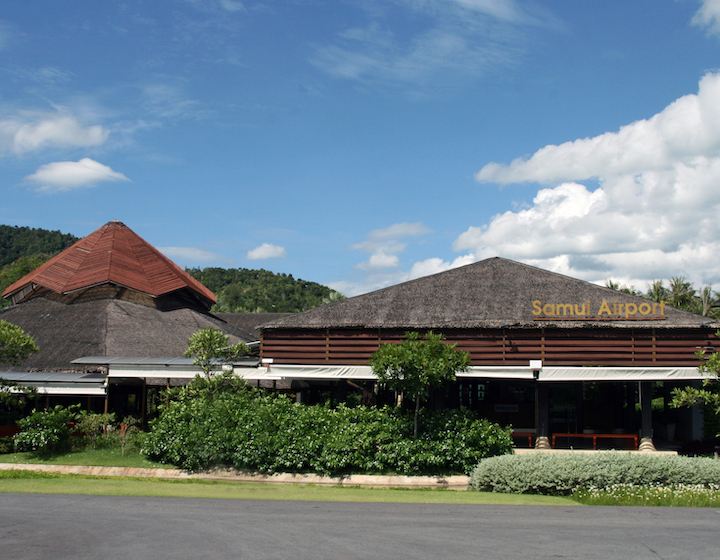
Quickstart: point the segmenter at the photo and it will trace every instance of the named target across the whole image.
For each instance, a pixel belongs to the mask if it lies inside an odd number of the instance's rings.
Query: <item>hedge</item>
[[[707,485],[720,483],[720,462],[710,458],[704,458],[620,452],[605,452],[592,454],[570,453],[540,453],[487,458],[481,461],[471,474],[470,486],[473,490],[523,494],[568,495],[579,489],[592,487],[605,488],[620,484],[650,485],[695,484]]]
[[[197,379],[179,392],[177,399],[154,421],[143,446],[143,452],[154,460],[191,470],[203,470],[218,465],[267,473],[280,472],[313,472],[332,475],[355,473],[433,474],[469,473],[482,458],[510,452],[512,443],[508,430],[479,417],[467,410],[423,412],[420,418],[420,431],[417,439],[412,439],[413,413],[393,408],[308,406],[252,388],[238,380],[227,376],[223,379]]]

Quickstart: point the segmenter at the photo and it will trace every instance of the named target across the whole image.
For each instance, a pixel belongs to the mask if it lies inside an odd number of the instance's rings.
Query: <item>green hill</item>
[[[215,293],[218,302],[212,310],[216,312],[300,312],[333,301],[345,298],[341,294],[323,285],[294,278],[290,275],[262,270],[210,268],[193,268],[186,271]],[[76,242],[78,238],[70,234],[34,228],[0,225],[0,292],[50,258]],[[6,307],[10,301],[0,299],[0,307]]]
[[[215,293],[218,303],[214,306],[213,311],[220,312],[299,312],[344,298],[342,294],[320,284],[299,279],[294,279],[292,275],[271,272],[266,270],[209,268],[193,268],[186,271]]]

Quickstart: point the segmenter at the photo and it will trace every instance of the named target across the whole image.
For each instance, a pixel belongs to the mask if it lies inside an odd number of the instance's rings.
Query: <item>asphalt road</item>
[[[720,508],[638,508],[349,503],[227,500],[23,494],[0,494],[0,560],[194,559],[301,560],[334,559],[558,559],[659,559],[720,558]]]

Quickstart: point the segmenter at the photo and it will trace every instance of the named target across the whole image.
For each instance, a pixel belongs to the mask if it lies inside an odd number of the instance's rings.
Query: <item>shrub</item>
[[[5,454],[12,453],[14,450],[13,436],[8,436],[6,437],[0,437],[0,454]]]
[[[509,452],[513,444],[507,431],[465,410],[458,411],[424,412],[420,418],[418,439],[413,439],[413,414],[394,408],[388,408],[307,406],[251,388],[229,376],[208,379],[197,379],[179,392],[176,400],[152,423],[142,451],[156,460],[191,470],[198,470],[220,465],[263,472],[316,472],[326,474],[340,474],[364,472],[392,472],[406,474],[444,474],[469,471],[484,457]]]
[[[82,434],[85,442],[89,444],[93,450],[97,448],[100,439],[100,447],[107,446],[106,437],[108,429],[115,419],[114,413],[105,413],[101,414],[85,411],[81,411],[77,416],[76,428],[77,432]]]
[[[43,455],[63,452],[70,449],[71,437],[71,429],[69,424],[75,420],[77,406],[66,408],[59,405],[52,409],[44,411],[35,410],[27,417],[17,422],[22,431],[14,436],[15,447],[19,451],[31,451]]]
[[[712,459],[616,452],[592,454],[568,453],[543,453],[494,457],[482,460],[471,474],[470,487],[475,490],[484,491],[556,495],[568,495],[581,488],[606,488],[618,484],[649,485],[700,484],[704,485],[720,483],[720,462]]]

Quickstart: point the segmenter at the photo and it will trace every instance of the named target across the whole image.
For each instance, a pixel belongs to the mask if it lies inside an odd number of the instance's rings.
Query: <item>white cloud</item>
[[[526,8],[529,4],[522,5],[514,0],[406,0],[396,3],[404,10],[403,27],[397,27],[396,20],[386,17],[386,11],[367,7],[368,25],[341,30],[332,43],[318,46],[310,62],[327,73],[342,78],[379,83],[399,83],[448,87],[454,77],[477,76],[489,69],[515,64],[522,49],[523,40],[520,30],[523,26],[534,25],[557,26],[552,16],[537,9],[536,13],[530,13]]]
[[[25,177],[25,181],[41,185],[38,190],[51,193],[69,191],[79,188],[92,186],[101,182],[124,181],[130,181],[124,174],[114,171],[109,167],[89,158],[83,158],[77,162],[67,161],[50,163],[42,166],[33,174]]]
[[[708,74],[700,80],[699,93],[685,96],[677,100],[652,118],[638,121],[623,127],[617,132],[611,132],[592,138],[580,139],[557,146],[551,145],[544,147],[528,159],[517,159],[507,166],[495,163],[486,164],[475,176],[480,182],[515,183],[533,181],[548,183],[563,181],[575,181],[624,174],[633,174],[670,169],[679,162],[689,162],[695,157],[716,155],[720,146],[720,75]]]
[[[616,132],[543,148],[528,159],[519,159],[506,166],[495,164],[486,165],[477,176],[479,180],[505,183],[535,181],[552,185],[538,191],[529,207],[496,215],[487,224],[471,227],[457,238],[453,246],[455,250],[471,251],[476,260],[497,255],[518,260],[591,281],[600,282],[610,278],[644,289],[651,280],[682,274],[697,283],[720,283],[720,263],[716,257],[720,248],[720,176],[720,74],[708,74],[700,81],[698,94],[684,96],[650,119],[635,122]],[[599,187],[580,184],[582,180],[596,180]]]
[[[159,251],[172,260],[181,262],[185,265],[198,263],[227,262],[231,261],[224,256],[200,249],[189,247],[156,247]]]
[[[219,3],[221,7],[225,10],[230,12],[245,11],[245,6],[241,2],[233,0],[220,0]]]
[[[371,256],[368,260],[355,266],[356,269],[365,270],[381,270],[391,268],[395,268],[399,266],[399,257],[394,254],[386,254],[383,250],[379,250],[371,255]]]
[[[248,251],[247,256],[248,260],[257,260],[286,257],[287,251],[282,247],[268,243],[264,243],[256,248]]]
[[[702,5],[693,18],[692,23],[699,26],[708,28],[709,33],[720,34],[720,0],[701,0]]]
[[[97,146],[103,144],[109,136],[109,131],[100,125],[84,126],[72,115],[63,113],[45,114],[27,113],[16,117],[0,121],[0,151],[10,151],[18,155],[48,147],[68,148]]]
[[[385,228],[374,230],[369,233],[365,241],[352,245],[350,249],[371,253],[370,259],[355,266],[356,269],[365,270],[381,270],[389,268],[395,268],[399,266],[399,259],[397,255],[405,250],[407,243],[401,240],[425,235],[432,232],[421,223],[398,223]]]

